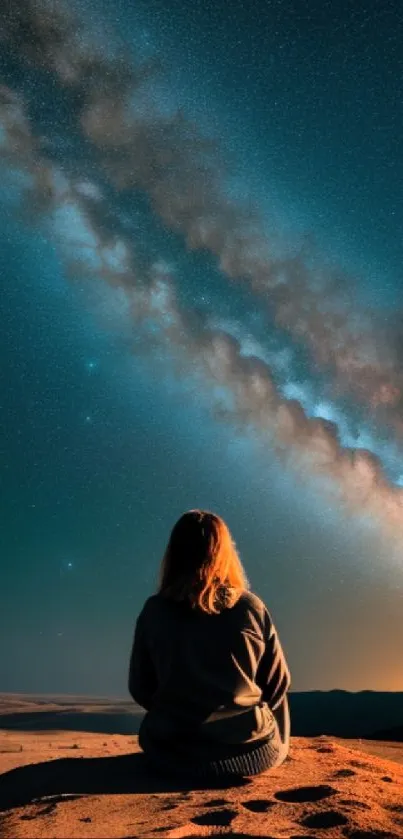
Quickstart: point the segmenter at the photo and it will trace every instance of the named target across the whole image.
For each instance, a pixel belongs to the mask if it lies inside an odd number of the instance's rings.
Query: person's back
[[[248,590],[247,581],[226,525],[213,514],[201,511],[190,511],[181,518],[173,530],[163,564],[160,591],[147,600],[137,622],[130,663],[129,689],[134,699],[148,711],[140,728],[139,742],[149,759],[160,768],[193,770],[197,772],[253,774],[283,761],[288,751],[289,731],[288,707],[286,693],[290,684],[289,671],[270,615],[261,599]]]

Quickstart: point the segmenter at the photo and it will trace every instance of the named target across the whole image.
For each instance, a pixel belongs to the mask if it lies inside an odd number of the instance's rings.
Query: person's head
[[[195,509],[184,513],[173,527],[161,565],[159,591],[165,597],[179,601],[188,601],[192,607],[198,608],[207,613],[216,613],[235,604],[244,590],[249,588],[249,584],[230,532],[222,518],[209,511]]]

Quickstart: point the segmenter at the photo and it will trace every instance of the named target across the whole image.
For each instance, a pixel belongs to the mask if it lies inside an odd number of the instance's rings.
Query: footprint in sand
[[[275,802],[265,799],[252,799],[241,803],[242,803],[243,807],[252,812],[257,813],[261,813],[266,812],[274,806],[275,806]]]
[[[204,806],[221,807],[223,807],[231,803],[228,800],[224,799],[216,798],[218,799],[212,799],[208,801],[205,802]]]
[[[273,796],[278,800],[284,802],[296,803],[307,802],[312,802],[321,800],[334,794],[338,791],[329,785],[318,785],[316,786],[303,786],[276,792]]]
[[[48,815],[54,812],[56,808],[56,805],[52,803],[47,805],[43,808],[41,810],[37,810],[34,814],[24,814],[20,816],[20,820],[35,820],[35,819],[45,815]]]
[[[359,768],[363,768],[368,769],[373,771],[374,767],[370,764],[369,763],[358,760],[352,760],[348,762],[351,764],[349,765]]]
[[[48,802],[48,804],[54,806],[59,803],[67,801],[71,801],[77,799],[83,798],[85,794],[77,793],[61,793],[59,794],[55,794],[43,796],[39,798],[33,798],[31,803],[40,804],[44,804]]]
[[[395,804],[392,804],[384,806],[384,809],[388,810],[392,812],[403,813],[403,803],[399,803]]]
[[[359,800],[351,799],[339,799],[339,803],[346,806],[350,806],[356,808],[364,810],[369,810],[371,809],[370,805],[366,804],[366,803]]]
[[[346,833],[346,837],[349,839],[397,839],[396,834],[393,834],[388,831],[385,831],[381,829],[366,830],[354,829]]]
[[[166,839],[196,839],[196,837],[207,836],[212,835],[217,836],[219,835],[228,836],[232,839],[274,839],[276,838],[268,834],[264,834],[264,836],[248,832],[233,832],[221,831],[212,834],[204,832],[202,833],[196,833],[192,825],[189,823],[179,828],[173,830],[166,833]],[[303,837],[296,837],[295,839],[307,839],[306,835]],[[308,839],[319,839],[319,837],[311,836]],[[137,839],[137,837],[132,836],[127,839]],[[289,838],[294,839],[294,836]]]
[[[198,825],[222,827],[225,826],[229,826],[238,814],[237,810],[227,808],[220,810],[215,810],[190,819],[192,823]]]
[[[334,778],[339,778],[346,777],[346,778],[355,776],[357,773],[353,770],[347,768],[345,769],[341,769],[336,771],[331,777]]]
[[[299,822],[302,826],[310,828],[329,828],[344,825],[348,823],[347,817],[341,813],[335,810],[331,810],[308,815]]]

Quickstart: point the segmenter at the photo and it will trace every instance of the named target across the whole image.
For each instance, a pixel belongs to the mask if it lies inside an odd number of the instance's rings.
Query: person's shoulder
[[[165,626],[168,632],[173,624],[188,620],[191,611],[187,603],[176,601],[157,592],[146,599],[142,608],[138,619],[143,626],[148,627],[159,625],[160,629]]]
[[[249,590],[244,590],[241,595],[238,602],[246,608],[248,608],[260,614],[264,614],[267,610],[265,605],[262,599],[255,593]]]
[[[270,627],[271,621],[269,613],[263,600],[255,593],[249,590],[242,591],[242,593],[236,605],[236,611],[237,619],[242,624],[243,628],[254,632],[260,636],[263,634],[265,637],[270,631]]]
[[[239,607],[245,613],[251,615],[264,625],[271,621],[270,614],[263,600],[255,593],[249,590],[242,591],[242,593],[238,601]]]
[[[153,614],[160,609],[161,605],[161,598],[159,594],[152,594],[146,599],[140,612],[141,616],[145,617]]]

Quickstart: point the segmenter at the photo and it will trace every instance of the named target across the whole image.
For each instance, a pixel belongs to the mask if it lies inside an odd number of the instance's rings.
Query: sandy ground
[[[16,703],[3,710],[5,727],[0,733],[0,837],[14,837],[165,837],[172,839],[200,836],[266,837],[270,839],[317,839],[321,837],[351,839],[396,839],[403,836],[403,744],[340,740],[332,737],[293,738],[289,759],[279,768],[252,779],[243,779],[235,785],[200,787],[152,775],[147,769],[135,735],[85,731],[85,717],[93,723],[90,704],[85,708],[72,700],[73,713],[84,718],[79,730],[61,730],[54,727],[28,730],[37,721],[34,707],[27,702],[22,709],[24,730],[19,730]],[[54,712],[59,720],[60,705],[55,701],[55,708],[43,703],[42,727],[48,722]]]

